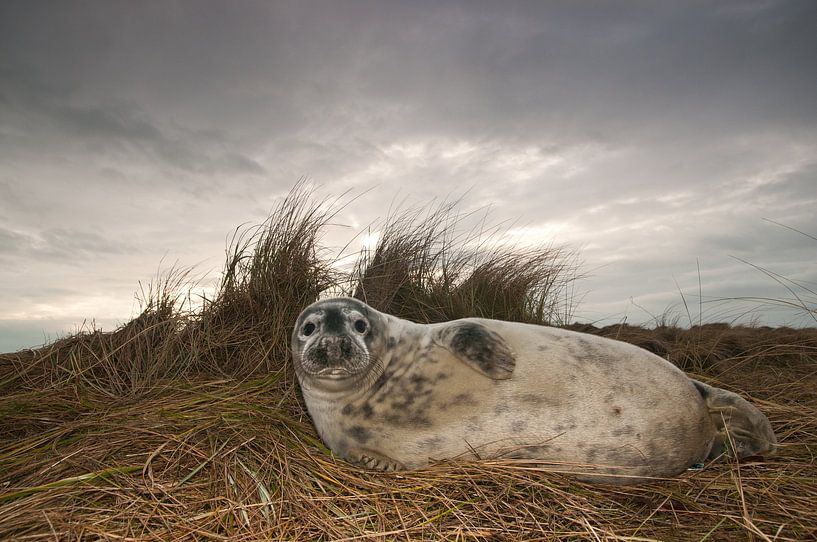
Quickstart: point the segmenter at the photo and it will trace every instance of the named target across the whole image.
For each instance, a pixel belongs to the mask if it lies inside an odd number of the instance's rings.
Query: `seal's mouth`
[[[313,377],[318,378],[330,380],[341,380],[353,376],[349,371],[343,368],[333,367],[328,367],[319,370],[312,375]]]

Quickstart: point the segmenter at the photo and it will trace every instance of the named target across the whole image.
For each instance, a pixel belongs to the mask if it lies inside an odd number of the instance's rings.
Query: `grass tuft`
[[[386,219],[375,248],[363,250],[351,277],[354,287],[351,295],[382,311],[418,322],[438,322],[467,317],[483,317],[546,325],[569,323],[574,305],[572,286],[577,278],[576,255],[564,248],[544,247],[522,248],[500,244],[498,240],[500,232],[495,228],[486,232],[481,229],[464,230],[461,226],[466,216],[455,214],[457,202],[445,202],[428,212],[416,209],[399,212]]]
[[[206,360],[209,369],[232,375],[276,371],[284,368],[289,354],[289,339],[293,323],[302,309],[319,298],[321,293],[335,286],[338,276],[320,243],[321,232],[341,207],[337,200],[327,205],[314,202],[310,188],[300,182],[276,207],[265,222],[257,226],[238,228],[229,243],[222,278],[215,299],[206,303],[200,317],[189,330],[193,348]]]

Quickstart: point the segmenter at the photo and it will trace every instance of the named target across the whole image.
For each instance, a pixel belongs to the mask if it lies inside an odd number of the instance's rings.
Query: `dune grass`
[[[423,322],[475,315],[554,325],[566,325],[571,315],[575,257],[558,249],[505,249],[480,231],[461,231],[455,205],[443,204],[427,213],[408,211],[392,215],[382,227],[379,245],[363,253],[351,272],[342,273],[320,245],[321,233],[340,206],[317,203],[300,184],[259,227],[239,229],[229,245],[223,276],[214,298],[202,300],[194,311],[185,287],[190,277],[177,271],[145,290],[141,315],[110,334],[89,329],[39,349],[0,355],[0,540],[809,540],[817,535],[817,331],[704,325],[693,329],[569,326],[634,343],[663,355],[698,378],[749,396],[769,417],[781,442],[778,455],[744,463],[717,463],[673,479],[625,488],[585,484],[523,460],[442,462],[417,471],[385,474],[365,471],[334,458],[317,437],[301,401],[290,365],[288,346],[292,322],[303,307],[327,292],[352,294],[384,310]]]
[[[485,317],[539,324],[560,324],[569,322],[574,303],[572,285],[578,277],[576,254],[561,247],[518,247],[498,244],[498,228],[465,229],[459,225],[468,215],[457,215],[457,201],[443,203],[428,210],[417,209],[400,211],[387,218],[375,248],[362,250],[355,267],[348,279],[353,295],[379,310],[415,321],[437,322],[466,317]]]

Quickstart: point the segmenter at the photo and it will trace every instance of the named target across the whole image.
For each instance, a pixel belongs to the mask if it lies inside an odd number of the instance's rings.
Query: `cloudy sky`
[[[587,277],[579,286],[585,294],[576,317],[587,322],[644,322],[681,302],[680,288],[697,320],[699,277],[705,320],[731,320],[744,308],[712,300],[750,296],[784,300],[792,295],[781,285],[739,258],[817,290],[817,242],[769,221],[817,235],[817,2],[805,1],[667,2],[368,2],[358,1],[226,2],[4,2],[0,3],[0,351],[36,345],[94,319],[106,330],[135,314],[134,291],[170,265],[195,266],[197,274],[211,280],[220,273],[226,238],[238,224],[258,222],[301,176],[308,176],[326,195],[363,194],[340,214],[325,241],[339,246],[383,213],[396,197],[417,205],[466,193],[463,210],[491,207],[492,221],[513,221],[508,237],[520,243],[555,242],[580,249]],[[765,323],[809,324],[802,312],[762,309],[748,315]]]

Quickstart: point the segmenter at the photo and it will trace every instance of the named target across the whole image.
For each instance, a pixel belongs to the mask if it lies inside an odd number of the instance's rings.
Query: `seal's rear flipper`
[[[465,320],[452,322],[434,331],[434,341],[449,350],[461,360],[477,371],[493,379],[501,380],[510,378],[515,367],[515,359],[514,355],[505,341],[499,334],[479,323]]]
[[[737,394],[696,381],[691,380],[705,401],[711,416],[718,430],[714,444],[707,459],[713,459],[725,452],[740,459],[747,457],[774,453],[776,446],[776,438],[767,417],[754,406]],[[734,446],[734,451],[730,452],[733,448],[731,442]]]

